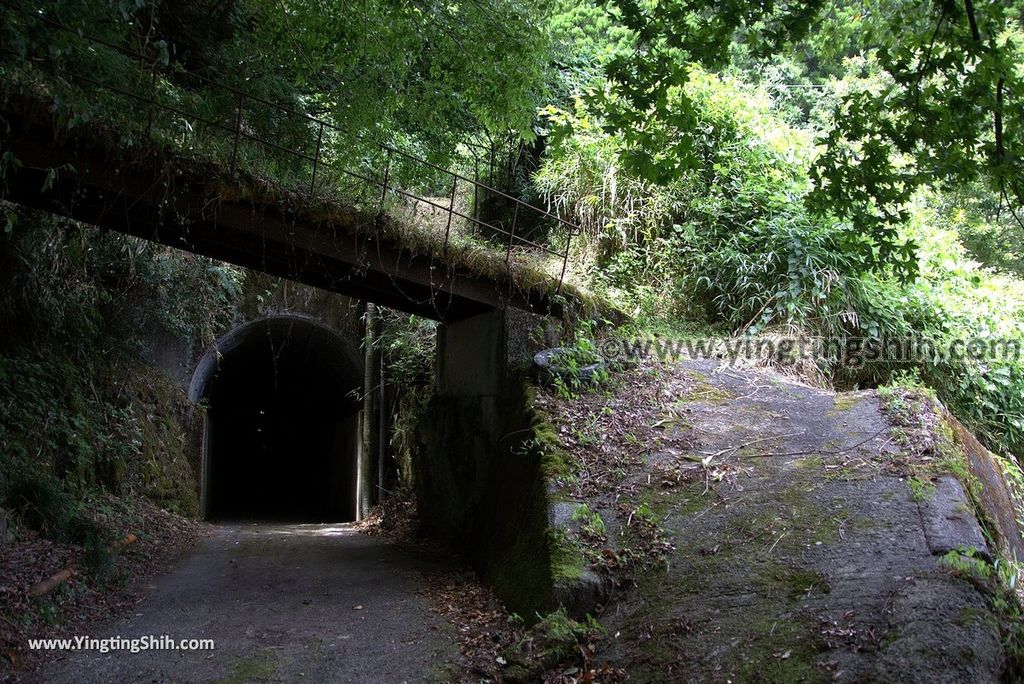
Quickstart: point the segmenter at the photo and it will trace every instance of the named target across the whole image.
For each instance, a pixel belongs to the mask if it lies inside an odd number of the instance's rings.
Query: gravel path
[[[60,682],[279,682],[417,682],[457,655],[450,625],[429,610],[419,591],[425,589],[424,573],[438,569],[437,562],[418,558],[379,538],[365,536],[347,526],[247,524],[218,526],[214,535],[170,572],[155,579],[133,614],[94,628],[88,636],[133,638],[147,635],[215,639],[214,651],[70,652],[45,665],[29,681]]]

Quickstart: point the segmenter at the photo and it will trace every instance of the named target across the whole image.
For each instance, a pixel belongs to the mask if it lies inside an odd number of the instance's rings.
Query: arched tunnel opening
[[[335,522],[356,520],[356,489],[359,446],[359,404],[357,400],[362,378],[359,357],[352,345],[334,331],[302,318],[282,316],[245,324],[222,338],[196,371],[191,393],[194,399],[206,401],[207,423],[203,459],[203,499],[206,518],[222,520],[271,520],[297,522]]]

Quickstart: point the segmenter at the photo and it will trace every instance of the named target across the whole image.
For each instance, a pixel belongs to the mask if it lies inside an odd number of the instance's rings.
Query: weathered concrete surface
[[[553,583],[547,533],[548,499],[542,467],[542,455],[533,437],[524,381],[533,355],[543,341],[545,318],[507,308],[439,326],[435,388],[427,416],[419,426],[419,437],[426,448],[414,464],[418,514],[426,530],[465,554],[481,576],[510,609],[531,620],[538,611],[553,607]]]
[[[423,572],[438,569],[436,562],[413,557],[387,542],[360,534],[346,525],[251,525],[221,527],[197,552],[172,571],[155,580],[148,598],[138,605],[134,615],[97,628],[90,637],[164,635],[180,638],[214,638],[217,646],[213,652],[71,653],[43,668],[33,679],[42,682],[299,682],[391,682],[420,681],[436,665],[457,656],[447,621],[428,611],[425,599],[416,592],[424,588]]]
[[[774,374],[721,368],[712,362],[688,362],[669,372],[665,404],[684,417],[672,429],[686,434],[692,457],[715,454],[705,472],[700,464],[672,454],[652,454],[651,463],[676,458],[681,468],[695,468],[693,479],[674,488],[649,487],[649,499],[673,548],[662,566],[639,578],[637,587],[607,609],[603,619],[610,631],[605,655],[630,673],[630,681],[849,681],[983,682],[998,679],[1005,658],[989,592],[948,570],[939,555],[955,545],[985,545],[981,531],[961,488],[945,478],[932,490],[914,492],[901,473],[899,447],[872,392],[841,395],[789,383]]]
[[[30,97],[7,97],[2,104],[5,121],[4,144],[22,163],[6,179],[5,196],[8,200],[110,230],[126,233],[356,298],[438,320],[453,320],[506,306],[541,312],[560,311],[559,303],[546,288],[520,288],[509,269],[481,268],[468,260],[458,260],[428,246],[415,247],[396,237],[401,231],[394,216],[313,196],[297,202],[253,174],[191,159],[152,147],[132,150],[111,143],[110,130],[97,122],[76,126],[72,131],[60,132],[47,102]],[[63,168],[66,172],[46,183],[44,169]]]
[[[205,356],[217,353],[238,329],[254,322],[281,318],[302,319],[320,327],[333,331],[351,345],[352,350],[349,354],[355,362],[361,365],[362,361],[359,350],[363,334],[361,302],[348,297],[301,283],[271,276],[254,270],[244,269],[244,278],[235,316],[220,329],[213,331],[216,342],[211,345],[208,340],[187,339],[155,322],[139,333],[144,347],[143,358],[149,365],[167,372],[178,386],[188,391],[198,365],[202,364]]]

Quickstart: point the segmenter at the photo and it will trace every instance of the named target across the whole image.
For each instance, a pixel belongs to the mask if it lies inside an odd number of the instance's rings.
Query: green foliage
[[[807,211],[808,172],[813,162],[812,130],[795,128],[784,119],[766,79],[757,87],[692,69],[685,93],[695,126],[690,135],[697,163],[670,182],[658,186],[631,172],[623,159],[629,144],[620,134],[609,134],[582,109],[548,111],[562,131],[536,180],[554,204],[578,215],[586,231],[573,256],[591,272],[594,286],[643,320],[671,329],[680,318],[703,319],[746,334],[783,329],[834,338],[915,339],[940,351],[956,341],[1024,340],[1023,285],[1010,275],[996,273],[972,262],[960,239],[978,249],[979,237],[991,228],[977,204],[987,200],[983,190],[959,194],[919,191],[906,206],[907,223],[898,230],[898,242],[916,244],[916,278],[907,281],[897,272],[873,269],[873,260],[849,242],[845,224]],[[889,381],[893,373],[916,373],[922,382],[936,388],[941,399],[995,450],[1024,455],[1021,398],[1024,394],[1024,364],[1011,348],[990,357],[931,355],[913,364],[874,363],[852,370],[829,358],[819,360],[826,375],[841,385],[868,385]],[[1005,271],[1012,271],[1013,247],[993,260]],[[855,64],[851,87],[860,87],[863,74]]]
[[[937,391],[938,395],[954,413],[978,432],[993,449],[1018,455],[1024,454],[1024,357],[1013,348],[1024,340],[1024,283],[1008,276],[996,274],[969,260],[955,232],[939,227],[939,209],[924,199],[918,203],[908,232],[921,246],[921,276],[909,285],[890,280],[871,279],[861,291],[858,306],[868,321],[882,332],[893,336],[918,337],[940,351],[957,341],[987,344],[989,353],[948,355],[938,353],[922,360],[917,370],[922,380]],[[990,344],[997,341],[1009,341],[1009,346]]]
[[[95,395],[97,389],[79,378],[98,373],[97,367],[78,366],[65,357],[49,361],[7,356],[0,359],[0,375],[7,393],[0,407],[0,421],[8,467],[33,463],[32,471],[43,465],[71,490],[82,491],[94,486],[113,485],[114,473],[139,452],[137,441],[133,443],[134,427],[122,407],[110,405]],[[45,509],[52,498],[49,493],[39,491]],[[51,527],[51,521],[42,516],[38,519],[44,527]],[[42,455],[49,456],[48,461],[42,461]]]
[[[908,369],[897,369],[891,373],[885,386],[878,388],[879,394],[888,393],[893,396],[893,389],[899,389],[912,390],[918,393],[922,393],[934,397],[934,392],[924,384],[920,376],[920,371],[916,368]]]
[[[625,146],[623,157],[626,167],[639,176],[658,182],[670,181],[692,168],[700,159],[691,133],[699,130],[694,103],[685,87],[690,78],[692,63],[700,62],[711,68],[722,67],[727,61],[729,44],[739,30],[744,29],[743,40],[755,54],[762,54],[807,31],[808,23],[822,3],[818,1],[795,4],[764,2],[747,4],[740,2],[710,7],[706,3],[687,0],[657,4],[638,3],[633,0],[614,2],[612,14],[637,37],[633,49],[620,51],[606,66],[608,87],[593,94],[591,98],[608,128],[623,135]]]
[[[198,508],[189,448],[194,444],[182,433],[181,422],[189,411],[184,397],[168,378],[142,364],[143,336],[158,332],[202,346],[230,320],[241,279],[234,269],[127,237],[112,235],[28,213],[20,215],[13,231],[0,238],[0,260],[8,276],[0,287],[0,383],[5,388],[0,400],[0,506],[14,511],[21,524],[52,538],[81,544],[99,572],[106,563],[104,530],[92,521],[86,501],[97,492],[147,496],[160,505],[190,515]]]
[[[595,326],[592,321],[583,321],[575,334],[573,342],[563,346],[560,352],[550,357],[550,371],[556,391],[560,397],[567,399],[573,398],[581,392],[606,382],[610,378],[608,368],[598,353],[593,334]]]
[[[387,309],[380,309],[383,320],[382,336],[378,342],[388,376],[402,385],[430,383],[433,376],[434,362],[436,351],[436,322],[431,320]]]
[[[607,86],[591,92],[591,110],[599,113],[604,127],[623,137],[622,165],[636,175],[662,184],[673,183],[701,163],[699,104],[686,88],[696,63],[718,69],[742,51],[748,59],[773,55],[785,50],[809,52],[807,62],[826,62],[865,53],[880,75],[866,87],[849,89],[836,99],[828,126],[821,130],[824,147],[811,172],[814,186],[806,201],[817,215],[839,217],[845,229],[837,235],[845,252],[874,269],[891,265],[907,276],[914,272],[913,246],[900,239],[899,228],[909,217],[907,207],[920,187],[937,182],[960,185],[983,177],[997,193],[1020,206],[1023,202],[1019,129],[1024,112],[1019,103],[1024,76],[1018,67],[1023,43],[1020,4],[991,0],[958,4],[943,1],[887,0],[858,5],[817,0],[803,3],[741,2],[718,4],[689,0],[654,3],[618,0],[611,14],[636,36],[632,49],[622,50],[606,64]]]
[[[643,502],[631,512],[631,517],[638,522],[651,528],[657,528],[659,522],[658,517],[647,502]]]
[[[753,89],[733,80],[695,70],[685,92],[701,136],[693,139],[698,163],[670,184],[658,186],[630,173],[621,160],[627,145],[620,136],[609,136],[583,112],[551,112],[573,136],[559,140],[536,180],[554,203],[578,214],[586,232],[577,258],[595,260],[600,269],[596,285],[631,311],[652,318],[675,318],[701,312],[712,321],[724,321],[734,328],[761,328],[780,323],[801,325],[814,320],[839,328],[845,323],[843,295],[847,276],[867,269],[866,262],[842,248],[845,229],[835,222],[816,220],[806,212],[802,200],[808,189],[806,174],[811,152],[810,136],[779,121],[765,89]]]
[[[397,132],[429,142],[444,141],[450,149],[470,131],[479,130],[496,133],[511,129],[528,133],[532,116],[544,80],[547,37],[540,25],[541,16],[536,5],[512,0],[487,0],[473,4],[429,3],[402,5],[334,0],[321,3],[288,3],[285,12],[279,2],[254,0],[248,4],[256,21],[251,33],[238,38],[248,43],[247,53],[254,56],[263,51],[266,63],[285,66],[294,83],[320,107],[336,116],[341,124],[355,130],[376,130],[387,136]],[[338,21],[339,17],[358,17],[359,21]]]
[[[396,460],[400,485],[411,491],[415,469],[413,461],[423,457],[423,447],[417,433],[420,422],[427,415],[432,394],[436,351],[436,323],[430,320],[382,308],[379,312],[383,320],[382,333],[377,342],[381,354],[384,379],[393,400],[385,410],[390,412],[390,442]]]
[[[950,572],[973,582],[986,590],[990,607],[996,618],[996,624],[1006,655],[1003,675],[1007,681],[1018,681],[1024,672],[1024,618],[1018,593],[1018,585],[1022,570],[1019,562],[997,558],[991,562],[972,547],[965,548],[961,547],[950,551],[939,559],[940,564]]]
[[[606,531],[606,527],[602,517],[597,511],[592,511],[586,503],[580,503],[572,514],[572,520],[581,523],[583,531],[590,536],[600,538],[604,536]]]
[[[199,345],[209,343],[231,318],[233,303],[239,294],[243,277],[240,269],[137,239],[95,230],[70,222],[28,214],[21,216],[14,229],[0,239],[0,263],[8,276],[0,285],[0,315],[17,323],[0,332],[0,343],[58,340],[72,350],[103,343],[101,337],[122,334],[130,346],[140,331],[156,326]],[[11,216],[15,210],[3,207]],[[138,306],[144,300],[149,306]]]
[[[398,396],[392,409],[390,432],[390,443],[398,468],[398,480],[400,485],[408,491],[412,491],[416,469],[414,464],[416,460],[424,457],[423,446],[418,436],[419,423],[427,416],[432,393],[432,384],[400,386],[396,388]]]
[[[971,258],[1005,274],[1024,277],[1024,232],[1012,212],[1008,211],[997,194],[991,193],[981,184],[975,183],[948,190],[934,198],[936,224],[943,228],[955,232]]]
[[[53,3],[39,13],[32,3],[17,1],[0,28],[0,40],[18,55],[0,57],[5,94],[20,92],[51,99],[58,115],[69,128],[92,120],[114,124],[122,143],[132,145],[149,136],[177,150],[219,160],[235,156],[233,136],[204,122],[232,128],[239,119],[247,134],[311,155],[320,131],[300,116],[282,116],[272,105],[257,105],[257,99],[323,118],[340,128],[326,131],[324,161],[345,161],[345,165],[376,176],[385,161],[377,142],[388,142],[444,165],[460,153],[459,144],[478,137],[503,135],[510,130],[532,138],[532,119],[547,81],[551,37],[543,27],[541,6],[517,0],[491,0],[463,5],[430,3],[402,6],[386,3],[354,3],[346,0],[312,3],[258,0],[202,1],[190,3],[140,2],[119,7],[117,3]],[[285,180],[307,170],[305,160],[242,141],[238,162],[263,177]],[[132,94],[134,101],[47,71],[52,65]],[[146,54],[146,63],[83,39],[77,32]],[[408,169],[396,158],[391,179],[418,172],[408,183],[431,182],[429,170]],[[195,74],[238,88],[251,96],[238,112],[238,96],[188,75]],[[157,102],[178,108],[180,115],[158,111],[151,121],[145,109],[155,83]],[[61,31],[39,21],[38,14],[72,28]],[[340,186],[346,178],[329,179]]]
[[[911,491],[911,496],[914,501],[925,501],[931,499],[935,493],[935,485],[929,481],[918,477],[911,477],[906,480]]]
[[[895,237],[895,230],[909,218],[907,207],[919,187],[941,183],[959,186],[981,178],[1019,206],[1023,197],[1019,183],[1022,139],[1017,136],[1023,112],[1018,101],[1024,75],[1019,71],[1022,43],[1020,6],[996,0],[959,4],[910,0],[884,3],[878,17],[868,20],[867,43],[884,76],[873,88],[854,90],[842,97],[833,114],[834,125],[823,138],[826,147],[812,174],[818,185],[811,203],[845,215],[869,228]]]
[[[83,563],[90,576],[97,579],[104,579],[111,569],[116,553],[114,546],[115,538],[111,531],[96,522],[89,511],[89,506],[74,492],[56,478],[33,469],[32,464],[20,463],[12,465],[6,456],[0,458],[0,502],[17,516],[21,523],[54,540],[79,545],[83,550]]]
[[[557,67],[557,76],[552,88],[552,101],[564,106],[572,95],[598,80],[607,61],[620,51],[628,48],[634,40],[633,33],[608,13],[603,5],[586,0],[555,0],[546,23],[554,43],[554,60]]]
[[[564,666],[582,659],[581,666],[588,656],[587,647],[606,632],[598,620],[588,615],[584,622],[571,619],[563,607],[558,610],[544,615],[537,615],[537,622],[499,656],[498,663],[504,666],[503,678],[509,681],[537,681],[546,669],[559,665]]]

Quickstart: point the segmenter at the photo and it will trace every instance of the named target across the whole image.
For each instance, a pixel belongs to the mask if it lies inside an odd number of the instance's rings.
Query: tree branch
[[[915,102],[917,107],[920,108],[921,86],[925,71],[931,63],[934,46],[937,36],[944,21],[947,15],[945,6],[944,6],[932,34],[927,48],[925,54],[924,59],[918,67],[917,78],[915,86]]]
[[[977,43],[981,43],[981,34],[977,22],[974,9],[973,0],[964,0],[965,8],[973,40]]]
[[[1002,163],[1005,158],[1005,151],[1003,135],[1003,123],[1002,112],[1004,96],[1005,75],[999,78],[996,87],[996,106],[993,115],[994,136],[995,140],[997,163]]]

